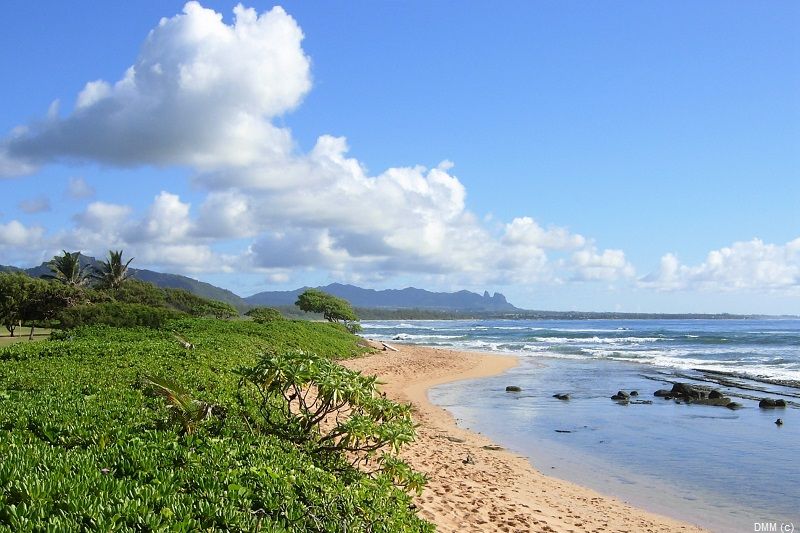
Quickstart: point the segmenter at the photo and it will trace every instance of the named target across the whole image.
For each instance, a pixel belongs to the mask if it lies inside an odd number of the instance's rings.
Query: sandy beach
[[[457,427],[455,419],[446,411],[431,404],[427,397],[427,389],[442,383],[497,374],[516,366],[516,357],[486,355],[400,344],[398,352],[383,351],[367,357],[343,362],[347,367],[380,376],[383,391],[395,400],[412,403],[419,424],[417,440],[402,451],[402,455],[414,468],[428,475],[429,481],[422,495],[415,500],[422,517],[434,522],[440,532],[494,531],[517,532],[674,532],[705,531],[698,527],[642,510],[578,485],[546,476],[534,469],[527,459],[502,449],[486,437]]]

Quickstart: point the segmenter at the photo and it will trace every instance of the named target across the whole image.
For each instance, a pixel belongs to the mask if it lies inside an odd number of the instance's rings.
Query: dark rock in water
[[[693,404],[702,405],[719,406],[723,406],[728,407],[732,403],[730,399],[725,397],[718,398],[703,398],[690,401]]]
[[[709,391],[708,398],[711,399],[723,398],[724,396],[720,391],[716,390]]]
[[[736,402],[731,402],[726,405],[726,407],[729,409],[734,410],[739,409],[743,407],[742,405]]]
[[[564,394],[558,393],[560,394],[554,394],[553,397],[560,400],[569,400],[570,398],[569,394]]]
[[[519,392],[522,390],[521,387],[517,386],[507,386],[505,390],[507,391],[505,392]]]
[[[683,383],[675,383],[672,388],[671,392],[672,396],[680,397],[684,399],[692,399],[701,398],[705,396],[705,392],[695,388],[693,386]]]
[[[626,392],[622,391],[618,391],[616,394],[611,397],[612,400],[624,402],[628,402],[629,400],[629,396]]]
[[[768,398],[763,398],[759,403],[759,408],[781,408],[786,407],[786,403],[784,400],[780,399],[777,400]]]
[[[554,431],[558,433],[572,433],[572,431],[570,430],[558,430],[558,429]]]
[[[783,422],[781,418],[778,418],[775,422],[776,425],[781,426],[783,425]]]
[[[654,396],[659,397],[664,397],[671,396],[671,391],[670,391],[663,389],[659,389],[661,390],[657,390],[654,394]]]
[[[649,405],[653,403],[651,400],[634,400],[629,402],[630,404],[639,405]]]
[[[630,392],[630,396],[638,396],[638,391],[634,390]]]

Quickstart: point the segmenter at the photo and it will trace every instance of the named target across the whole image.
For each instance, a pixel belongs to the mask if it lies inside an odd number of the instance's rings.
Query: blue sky
[[[377,288],[413,285],[436,290],[474,289],[504,292],[516,305],[541,309],[797,313],[800,306],[800,43],[797,36],[800,8],[795,2],[618,2],[614,3],[524,2],[477,3],[416,2],[283,3],[284,13],[268,3],[249,3],[236,22],[231,2],[202,3],[223,16],[180,2],[75,4],[11,1],[0,24],[0,67],[5,74],[0,109],[0,186],[0,264],[34,265],[64,247],[98,254],[119,246],[136,256],[137,266],[184,273],[243,293],[343,280]],[[121,82],[131,64],[137,67],[126,84]]]

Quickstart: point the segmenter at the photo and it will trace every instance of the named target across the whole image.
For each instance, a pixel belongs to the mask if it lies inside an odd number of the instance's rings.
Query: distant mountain
[[[164,288],[176,288],[183,289],[198,296],[208,299],[220,301],[231,304],[235,308],[240,311],[245,311],[253,307],[241,297],[230,291],[195,279],[180,275],[166,273],[162,273],[143,269],[133,269],[132,277],[155,285]]]
[[[366,289],[351,285],[336,283],[317,288],[347,300],[355,307],[377,309],[411,309],[440,311],[510,313],[522,311],[509,303],[503,295],[498,293],[491,295],[487,292],[482,295],[464,290],[452,293],[435,292],[414,288],[380,290]],[[229,303],[239,310],[244,311],[255,306],[293,306],[299,294],[309,287],[305,287],[290,291],[267,291],[243,298],[228,290],[181,275],[131,268],[131,276],[136,279],[152,283],[158,287],[183,289],[202,297]],[[46,262],[36,267],[25,269],[0,265],[0,271],[22,271],[33,277],[39,277],[52,273]],[[95,258],[81,255],[81,262],[83,266],[98,267],[99,263]]]
[[[516,312],[521,310],[510,304],[502,294],[496,293],[492,295],[485,291],[483,295],[464,290],[452,293],[435,292],[414,288],[379,290],[361,288],[356,286],[336,283],[317,288],[349,301],[354,307],[380,309],[414,309],[458,311]],[[299,294],[309,287],[305,287],[290,291],[272,291],[262,292],[245,298],[246,303],[256,306],[280,306],[293,305]]]
[[[132,278],[151,283],[159,287],[183,289],[198,296],[231,304],[239,311],[243,311],[252,307],[243,298],[228,290],[181,275],[157,272],[145,269],[130,268]],[[52,272],[46,262],[36,267],[25,269],[19,269],[15,267],[0,266],[0,271],[23,271],[33,277],[39,277]],[[99,263],[95,258],[81,255],[81,265],[98,268]]]

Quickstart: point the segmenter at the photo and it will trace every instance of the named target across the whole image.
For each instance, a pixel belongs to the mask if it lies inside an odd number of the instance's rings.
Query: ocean
[[[590,487],[643,508],[704,526],[716,531],[750,531],[790,524],[800,526],[800,320],[550,320],[380,321],[364,323],[366,337],[397,343],[407,343],[520,356],[520,365],[503,375],[442,385],[429,391],[430,400],[452,412],[461,426],[483,433],[508,448],[528,457],[539,471]],[[675,381],[715,388],[743,406],[739,409],[687,404],[652,396],[657,389],[669,389]],[[619,390],[638,392],[637,400],[653,402],[621,404],[609,398]],[[785,399],[786,408],[762,409],[757,405],[761,398]],[[552,398],[555,393],[570,394],[568,402]],[[521,387],[521,393],[505,392],[508,385]]]

